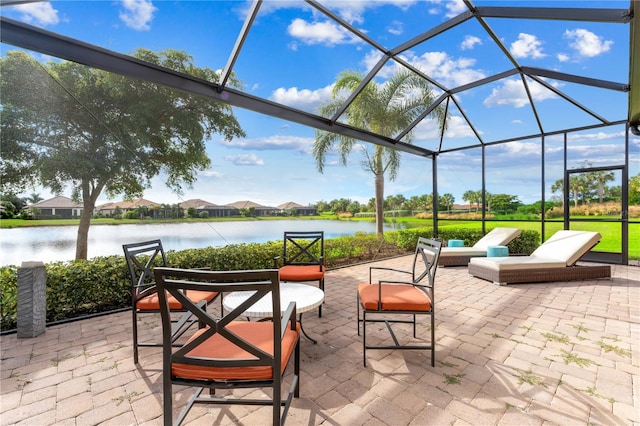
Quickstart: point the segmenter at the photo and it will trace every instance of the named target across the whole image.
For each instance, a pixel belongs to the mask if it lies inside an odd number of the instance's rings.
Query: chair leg
[[[324,278],[323,278],[319,280],[319,286],[320,288],[323,292],[324,294],[325,289],[324,282]],[[318,309],[318,317],[321,318],[322,316],[322,304],[321,304]]]
[[[294,397],[298,398],[299,396],[299,392],[300,384],[299,386],[300,366],[300,340],[298,337],[298,341],[295,347],[294,372],[294,379],[298,378],[297,379],[296,384],[294,392]]]
[[[363,364],[365,368],[367,367],[366,358],[366,311],[367,310],[363,309],[363,320],[362,324],[363,328]]]
[[[416,316],[417,315],[413,314],[413,337],[416,338],[417,338],[416,323]]]
[[[357,298],[357,316],[356,314],[357,322],[357,335],[360,336],[360,298],[358,293]]]
[[[137,313],[135,307],[133,307],[132,312],[132,326],[133,348],[133,356],[134,364],[138,364],[138,346]]]
[[[172,390],[172,385],[170,375],[166,374],[166,370],[163,374],[163,410],[164,426],[172,426],[172,401],[173,397]]]
[[[433,310],[432,308],[431,317],[431,347],[432,345],[431,352],[431,366],[435,368],[435,350],[436,346],[435,339],[435,315]]]

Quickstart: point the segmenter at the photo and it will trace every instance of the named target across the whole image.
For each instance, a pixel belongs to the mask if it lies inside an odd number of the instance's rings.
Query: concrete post
[[[23,262],[17,273],[18,283],[17,318],[17,338],[23,338],[36,337],[44,332],[46,327],[46,271],[43,262]]]

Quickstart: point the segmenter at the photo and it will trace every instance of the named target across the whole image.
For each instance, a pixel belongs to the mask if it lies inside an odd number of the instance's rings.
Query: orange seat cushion
[[[428,296],[422,291],[411,285],[389,284],[382,284],[382,310],[394,310],[431,311],[431,302]],[[358,292],[362,305],[368,310],[377,310],[379,298],[379,284],[362,283],[358,285]]]
[[[279,276],[281,281],[308,281],[319,280],[324,277],[325,270],[324,266],[320,267],[319,265],[285,265],[279,269]]]
[[[158,310],[160,306],[159,301],[159,297],[157,293],[152,294],[139,300],[135,306],[140,310]],[[202,301],[206,301],[207,304],[217,296],[218,292],[194,291],[187,290],[186,293],[189,299],[191,299],[196,304]],[[170,295],[168,299],[168,302],[170,310],[178,310],[182,309],[182,304]]]
[[[212,367],[174,363],[172,367],[173,375],[183,378],[218,380],[266,380],[273,379],[273,368],[269,366],[237,367]],[[250,354],[229,341],[217,333],[189,352],[187,356],[198,357],[205,359],[255,359],[254,355]],[[273,354],[274,343],[273,332],[273,325],[272,321],[254,322],[236,321],[231,323],[226,327],[242,338],[269,354]],[[284,371],[293,352],[300,333],[300,324],[298,323],[295,331],[287,327],[282,340],[282,350],[281,371]],[[192,340],[208,329],[204,328],[195,333]]]

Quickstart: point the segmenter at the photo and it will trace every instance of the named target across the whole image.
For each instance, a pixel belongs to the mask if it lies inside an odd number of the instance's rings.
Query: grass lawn
[[[602,236],[601,242],[595,247],[596,251],[621,253],[621,224],[614,222],[571,222],[571,229],[575,230],[594,231],[599,232]],[[629,223],[629,259],[640,260],[640,223]],[[533,230],[541,233],[541,224],[537,222],[494,222],[486,221],[486,227],[491,228],[499,226],[510,227],[516,227],[522,230]],[[482,225],[481,222],[457,221],[441,220],[438,227],[457,227],[461,226],[480,229]],[[564,225],[561,220],[560,222],[545,222],[545,240],[547,239],[557,231],[564,229]],[[425,220],[420,226],[430,226],[430,220]],[[413,226],[419,222],[412,221],[406,221]]]

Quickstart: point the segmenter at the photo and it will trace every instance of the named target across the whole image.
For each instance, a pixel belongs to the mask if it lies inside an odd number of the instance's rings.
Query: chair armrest
[[[392,284],[397,284],[406,285],[417,286],[412,282],[406,281],[390,280],[382,279],[384,280],[380,280],[376,283],[372,283],[372,285]]]
[[[144,298],[150,295],[157,293],[157,289],[155,285],[151,284],[153,285],[148,285],[142,286],[136,285],[135,288],[146,287],[146,288],[139,293],[134,292],[133,297],[134,297],[136,302],[139,300]]]
[[[369,276],[369,281],[371,284],[372,280],[373,272],[374,270],[379,271],[384,271],[401,273],[411,275],[413,274],[409,271],[402,270],[388,267],[370,267]]]
[[[296,330],[296,316],[297,318],[296,309],[296,304],[292,300],[289,304],[285,312],[282,317],[281,330],[281,337],[284,336],[287,327],[290,322],[291,324],[291,329]]]
[[[274,268],[277,269],[279,268],[279,260],[283,257],[281,256],[277,256],[273,258],[274,264]]]

